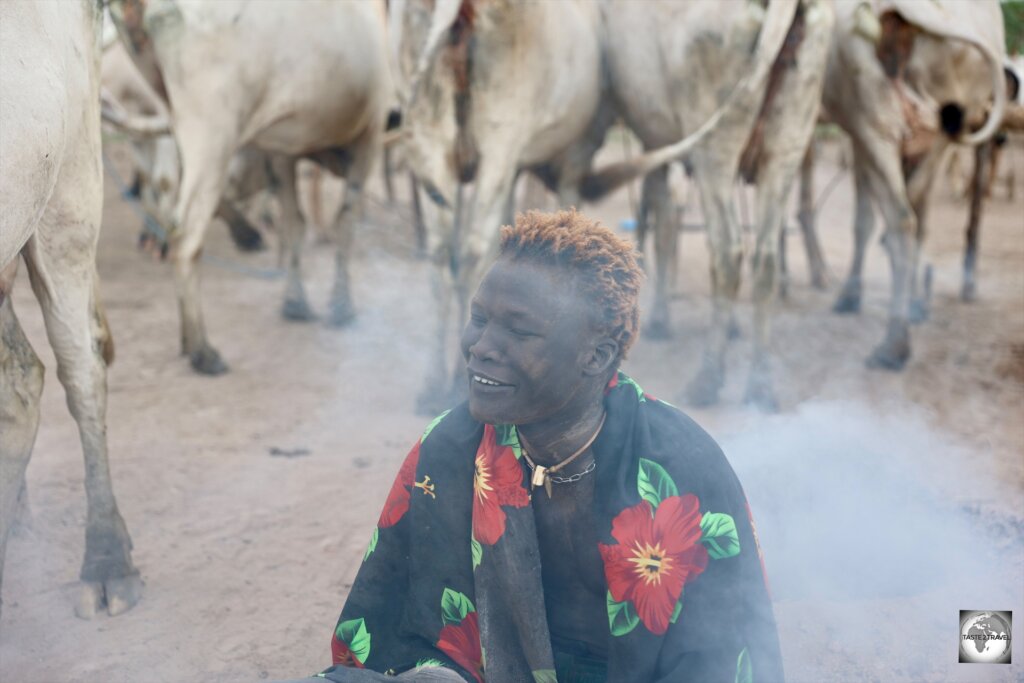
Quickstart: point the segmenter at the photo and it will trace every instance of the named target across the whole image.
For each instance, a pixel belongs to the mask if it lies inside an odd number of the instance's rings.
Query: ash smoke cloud
[[[1021,680],[1024,644],[1010,666],[957,664],[960,609],[1012,610],[1019,616],[1015,636],[1024,620],[1024,552],[1022,502],[1017,485],[1000,482],[987,453],[973,450],[929,425],[923,415],[905,406],[870,407],[858,402],[812,402],[803,404],[792,414],[753,418],[737,430],[719,435],[721,444],[744,485],[755,518],[768,569],[789,681],[986,681]]]

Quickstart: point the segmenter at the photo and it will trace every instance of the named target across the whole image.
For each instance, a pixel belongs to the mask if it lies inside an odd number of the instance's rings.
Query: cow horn
[[[874,13],[870,5],[866,2],[862,2],[857,7],[854,13],[854,32],[868,40],[873,44],[877,45],[881,37],[882,29],[878,18]]]
[[[427,71],[432,63],[446,33],[456,19],[463,0],[436,0],[431,18],[429,32],[409,86],[408,104],[414,103],[423,79]]]

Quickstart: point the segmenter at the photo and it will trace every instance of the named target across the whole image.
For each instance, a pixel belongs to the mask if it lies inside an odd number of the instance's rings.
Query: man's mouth
[[[513,385],[501,382],[488,376],[476,373],[471,373],[471,379],[473,383],[488,387],[510,387]]]

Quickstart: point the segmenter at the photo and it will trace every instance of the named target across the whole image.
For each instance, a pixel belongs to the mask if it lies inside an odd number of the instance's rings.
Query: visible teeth
[[[500,383],[492,381],[477,375],[473,376],[474,381],[485,385],[496,386],[502,386]]]

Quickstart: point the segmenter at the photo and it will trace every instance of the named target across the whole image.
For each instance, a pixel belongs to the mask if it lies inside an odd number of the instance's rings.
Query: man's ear
[[[583,366],[584,373],[590,376],[601,376],[606,375],[619,357],[619,343],[610,337],[605,336],[597,339],[584,361]]]

